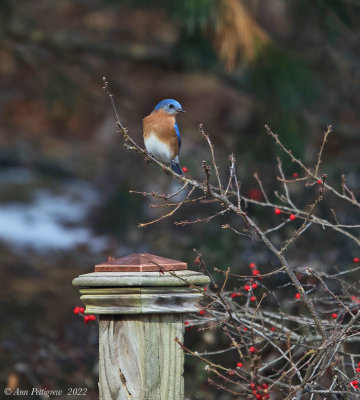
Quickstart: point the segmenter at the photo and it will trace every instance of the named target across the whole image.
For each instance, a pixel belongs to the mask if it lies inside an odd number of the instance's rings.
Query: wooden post
[[[85,313],[99,314],[99,384],[100,400],[184,400],[184,392],[183,371],[184,357],[182,349],[174,340],[176,336],[183,343],[184,329],[183,319],[185,313],[197,311],[196,305],[202,296],[201,290],[209,281],[208,277],[198,272],[188,270],[185,263],[148,254],[134,254],[123,258],[111,259],[105,263],[95,266],[95,272],[79,276],[73,280],[73,285],[80,287],[81,299],[86,306]]]

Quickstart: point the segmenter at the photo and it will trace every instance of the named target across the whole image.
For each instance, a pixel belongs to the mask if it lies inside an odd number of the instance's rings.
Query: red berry
[[[357,373],[360,373],[360,367],[357,367],[356,370]]]
[[[360,261],[360,259],[356,257],[353,259],[354,264],[355,263],[359,263]]]
[[[298,173],[296,172],[294,172],[293,175],[294,178],[297,178],[298,177]]]
[[[262,200],[262,192],[258,189],[254,188],[250,188],[247,193],[249,198],[253,200],[260,201]]]
[[[252,347],[249,347],[249,352],[254,353],[256,352],[256,348],[254,346],[250,346]]]
[[[338,315],[337,313],[332,313],[332,318],[335,319],[339,316]]]
[[[79,307],[79,311],[80,313],[84,313],[85,312],[85,308],[83,307]]]
[[[252,275],[255,276],[259,275],[260,271],[256,269],[255,268],[252,272]]]
[[[244,332],[245,331],[248,331],[248,328],[247,327],[243,327]]]
[[[234,292],[232,293],[231,293],[230,297],[233,298],[235,298],[237,295],[238,294]]]
[[[265,390],[266,389],[268,388],[268,384],[264,383],[263,382],[262,386]]]
[[[300,293],[296,293],[295,297],[296,299],[300,299],[301,297]]]
[[[189,172],[188,171],[188,169],[185,165],[183,168],[182,166],[182,171],[185,173]]]
[[[276,208],[274,211],[276,215],[282,214],[280,213],[282,212],[281,209],[277,208]]]
[[[257,398],[255,399],[260,399],[261,400],[262,399],[262,395],[258,393],[258,395],[257,393],[255,397]]]
[[[243,365],[243,363],[241,362],[239,362],[236,364],[238,368],[241,368]]]
[[[79,308],[78,306],[74,308],[73,311],[74,314],[78,314],[80,311],[80,306]]]
[[[250,269],[252,269],[256,267],[256,264],[253,262],[249,264]]]
[[[234,375],[235,373],[235,371],[231,369],[230,369],[226,372],[230,375]]]
[[[256,386],[254,382],[251,382],[250,385],[250,389],[254,390]]]
[[[88,323],[90,321],[94,321],[96,320],[96,316],[94,315],[87,315],[85,316],[84,317],[84,323]]]
[[[185,322],[184,320],[184,325],[189,325],[190,322],[186,320]]]
[[[272,326],[271,329],[271,331],[275,332],[276,331],[276,327]]]
[[[205,293],[207,291],[207,287],[204,287],[203,290]]]
[[[201,262],[199,257],[196,257],[194,261],[195,263],[195,264],[199,265]]]
[[[318,179],[320,180],[317,180],[318,185],[319,184],[322,184],[322,180]]]
[[[246,291],[250,291],[250,287],[247,283],[245,286],[244,284],[244,290]]]
[[[257,283],[254,283],[251,285],[253,289],[256,289],[258,285]]]
[[[289,218],[292,222],[293,221],[296,219],[296,216],[293,214],[290,214]]]
[[[257,300],[255,296],[251,296],[250,299],[251,301],[255,302]]]
[[[205,309],[204,311],[203,309],[199,311],[199,313],[202,317],[205,313]]]

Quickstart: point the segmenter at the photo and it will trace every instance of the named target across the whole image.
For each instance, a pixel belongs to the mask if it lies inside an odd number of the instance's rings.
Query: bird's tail
[[[184,175],[179,163],[172,161],[170,165],[171,169],[176,173],[179,175]]]

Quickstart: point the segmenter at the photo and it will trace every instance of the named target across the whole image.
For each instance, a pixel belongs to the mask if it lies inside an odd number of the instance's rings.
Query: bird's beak
[[[179,109],[178,112],[186,113],[186,111],[182,109]]]

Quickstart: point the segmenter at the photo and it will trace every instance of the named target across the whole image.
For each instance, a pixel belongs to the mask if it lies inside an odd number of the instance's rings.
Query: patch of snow
[[[77,181],[61,186],[60,194],[55,194],[51,191],[42,189],[35,192],[32,203],[10,203],[0,204],[0,238],[10,244],[17,246],[30,246],[38,250],[57,249],[69,249],[81,244],[86,244],[95,251],[100,251],[106,244],[106,237],[95,237],[84,221],[89,209],[98,202],[98,194],[89,184]]]

